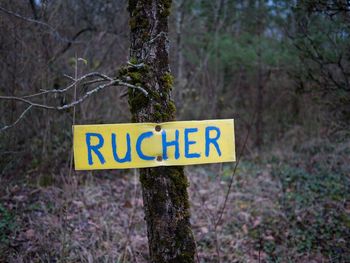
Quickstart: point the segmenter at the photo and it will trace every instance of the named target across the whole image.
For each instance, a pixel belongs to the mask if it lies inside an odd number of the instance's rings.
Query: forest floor
[[[322,142],[312,142],[296,151],[281,152],[277,150],[269,153],[267,157],[256,157],[243,158],[237,169],[225,211],[219,224],[215,228],[235,164],[221,164],[187,167],[186,172],[190,181],[191,219],[197,245],[199,262],[349,262],[350,254],[350,211],[349,144],[326,144]],[[37,176],[36,170],[20,176],[18,180],[1,178],[0,190],[0,262],[59,262],[64,258],[66,262],[147,262],[148,254],[146,231],[141,190],[136,169],[125,172],[90,172],[74,174],[69,178],[65,173],[49,176],[45,175]]]

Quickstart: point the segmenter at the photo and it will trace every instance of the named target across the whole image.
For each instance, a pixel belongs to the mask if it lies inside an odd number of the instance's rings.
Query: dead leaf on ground
[[[25,237],[30,240],[34,239],[35,235],[35,231],[32,229],[28,229],[25,233]]]

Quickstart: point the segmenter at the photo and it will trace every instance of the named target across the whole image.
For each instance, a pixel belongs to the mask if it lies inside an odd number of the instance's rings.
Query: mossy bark
[[[173,83],[173,78],[170,72],[169,64],[168,17],[170,12],[171,0],[129,0],[128,10],[130,14],[129,24],[131,29],[130,63],[136,66],[129,66],[121,70],[120,74],[133,83],[141,86],[148,91],[148,96],[134,89],[129,91],[129,102],[133,122],[158,122],[173,121],[175,117],[175,106],[171,98],[171,91]],[[142,187],[145,213],[145,219],[147,223],[147,229],[151,262],[161,263],[165,262],[184,263],[194,262],[195,244],[190,222],[189,199],[187,191],[188,181],[184,173],[183,167],[159,167],[140,170],[140,179]]]

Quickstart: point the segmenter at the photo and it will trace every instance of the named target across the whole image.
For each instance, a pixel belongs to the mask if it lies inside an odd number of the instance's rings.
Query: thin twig
[[[69,170],[69,180],[71,180],[71,178],[73,167],[73,147],[71,147],[70,157]],[[76,54],[75,56],[75,79],[79,78],[78,77],[78,59]],[[75,124],[76,112],[76,108],[74,105],[73,110],[72,122],[72,126],[73,128]],[[77,84],[75,84],[74,89],[74,101],[76,101],[77,93]],[[74,130],[72,133],[74,137]],[[73,139],[74,141],[74,138]]]
[[[142,92],[146,96],[148,96],[148,92],[144,89],[142,87],[133,85],[119,80],[120,79],[115,79],[117,80],[113,80],[108,83],[100,85],[93,89],[87,92],[81,97],[77,100],[74,100],[73,102],[66,104],[62,106],[57,106],[42,104],[30,101],[31,100],[25,99],[29,97],[28,96],[24,97],[8,96],[0,96],[0,99],[7,100],[13,100],[22,102],[30,105],[34,107],[52,110],[65,110],[73,107],[81,103],[91,96],[100,91],[108,87],[113,86],[125,86],[129,88],[136,89]],[[43,94],[54,92],[62,92],[62,88],[61,90],[49,90],[43,91],[42,95]],[[70,85],[70,86],[74,87],[74,85]],[[67,88],[63,89],[67,91]]]
[[[218,228],[214,227],[214,238],[216,250],[217,253],[218,263],[221,263],[221,259],[220,246],[218,236],[217,229]]]
[[[100,91],[108,87],[115,86],[124,86],[128,88],[139,90],[141,92],[147,97],[148,93],[144,88],[125,82],[119,79],[114,79],[104,74],[97,72],[92,72],[81,76],[79,79],[75,73],[75,77],[64,75],[68,78],[73,81],[71,84],[64,88],[60,89],[55,89],[41,90],[41,92],[36,93],[20,97],[14,96],[0,96],[0,100],[9,100],[18,101],[29,105],[28,107],[13,124],[7,125],[1,128],[0,127],[0,132],[8,129],[16,125],[25,115],[30,109],[34,107],[39,108],[50,110],[57,110],[59,111],[68,109],[73,107],[75,111],[75,106],[81,103],[91,96]],[[46,94],[59,94],[67,92],[74,87],[74,97],[73,101],[67,104],[59,106],[50,105],[34,102],[29,98],[33,98],[45,95]],[[76,95],[78,84],[84,87],[97,83],[101,84],[88,91],[82,96],[78,100]],[[96,79],[86,80],[90,78],[93,78],[96,77]],[[102,84],[101,82],[108,82]],[[88,81],[83,82],[84,80]],[[73,114],[75,117],[75,113]]]
[[[102,79],[110,81],[113,81],[113,79],[103,74],[97,72],[93,72],[82,76],[83,77],[78,78],[78,79],[70,77],[71,76],[66,75],[64,75],[74,81],[73,82],[73,83],[62,89],[58,89],[40,90],[42,91],[38,93],[25,96],[21,97],[24,98],[29,98],[44,95],[42,94],[53,93],[64,93],[74,87],[82,81],[88,78],[95,77],[99,77]]]
[[[233,183],[236,172],[242,156],[247,144],[247,143],[253,123],[255,119],[257,111],[255,111],[253,115],[245,138],[244,143],[241,149],[236,162],[235,165],[234,169],[231,176],[228,189],[226,193],[224,203],[221,209],[220,210],[219,215],[214,227],[216,229],[220,222],[222,218],[224,211],[225,211],[228,199]]]
[[[83,43],[80,41],[76,41],[68,39],[65,37],[61,36],[57,30],[54,27],[47,23],[37,20],[26,17],[12,11],[6,9],[0,6],[0,11],[9,15],[11,15],[17,18],[25,21],[28,22],[40,25],[41,26],[48,28],[50,32],[54,37],[63,42],[74,43]]]
[[[136,169],[134,169],[134,194],[132,204],[132,209],[131,214],[129,217],[129,223],[127,227],[127,231],[126,234],[127,238],[126,239],[125,248],[123,254],[122,261],[120,262],[124,263],[126,259],[126,253],[128,246],[132,252],[131,233],[132,227],[134,223],[134,219],[136,211],[137,202],[138,194],[138,183],[137,185],[138,179],[137,181],[138,174],[138,170]],[[132,255],[134,254],[132,253],[131,253]],[[129,245],[130,243],[130,247]]]
[[[87,81],[81,84],[82,86],[86,86],[94,84],[101,82],[107,81],[106,79],[100,78],[99,79],[91,80],[92,81]]]
[[[1,132],[2,132],[8,129],[13,127],[18,124],[21,119],[24,118],[25,114],[30,111],[30,109],[34,106],[30,105],[22,112],[22,113],[17,119],[16,121],[9,125],[7,125],[1,128],[0,131]]]

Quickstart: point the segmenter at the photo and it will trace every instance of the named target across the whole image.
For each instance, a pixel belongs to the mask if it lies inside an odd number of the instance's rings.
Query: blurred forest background
[[[175,80],[173,95],[177,108],[177,120],[195,120],[225,118],[235,118],[238,155],[243,154],[234,176],[227,206],[220,224],[215,224],[234,170],[234,164],[193,166],[185,168],[191,184],[189,189],[192,207],[192,221],[200,262],[350,262],[350,2],[345,0],[173,0],[169,24],[170,64]],[[72,138],[71,130],[73,109],[58,111],[33,108],[12,128],[2,128],[15,122],[28,106],[16,100],[0,100],[0,262],[146,262],[148,258],[146,232],[137,170],[69,173]],[[91,0],[0,0],[0,96],[26,96],[43,90],[68,86],[71,80],[63,75],[74,76],[76,63],[78,76],[97,71],[110,76],[117,76],[119,68],[129,60],[129,23],[126,0],[95,1]],[[125,88],[109,87],[76,107],[76,124],[116,123],[131,122]],[[60,106],[72,101],[73,92],[63,95],[46,95],[34,101]],[[86,92],[86,86],[78,88],[78,95]]]

